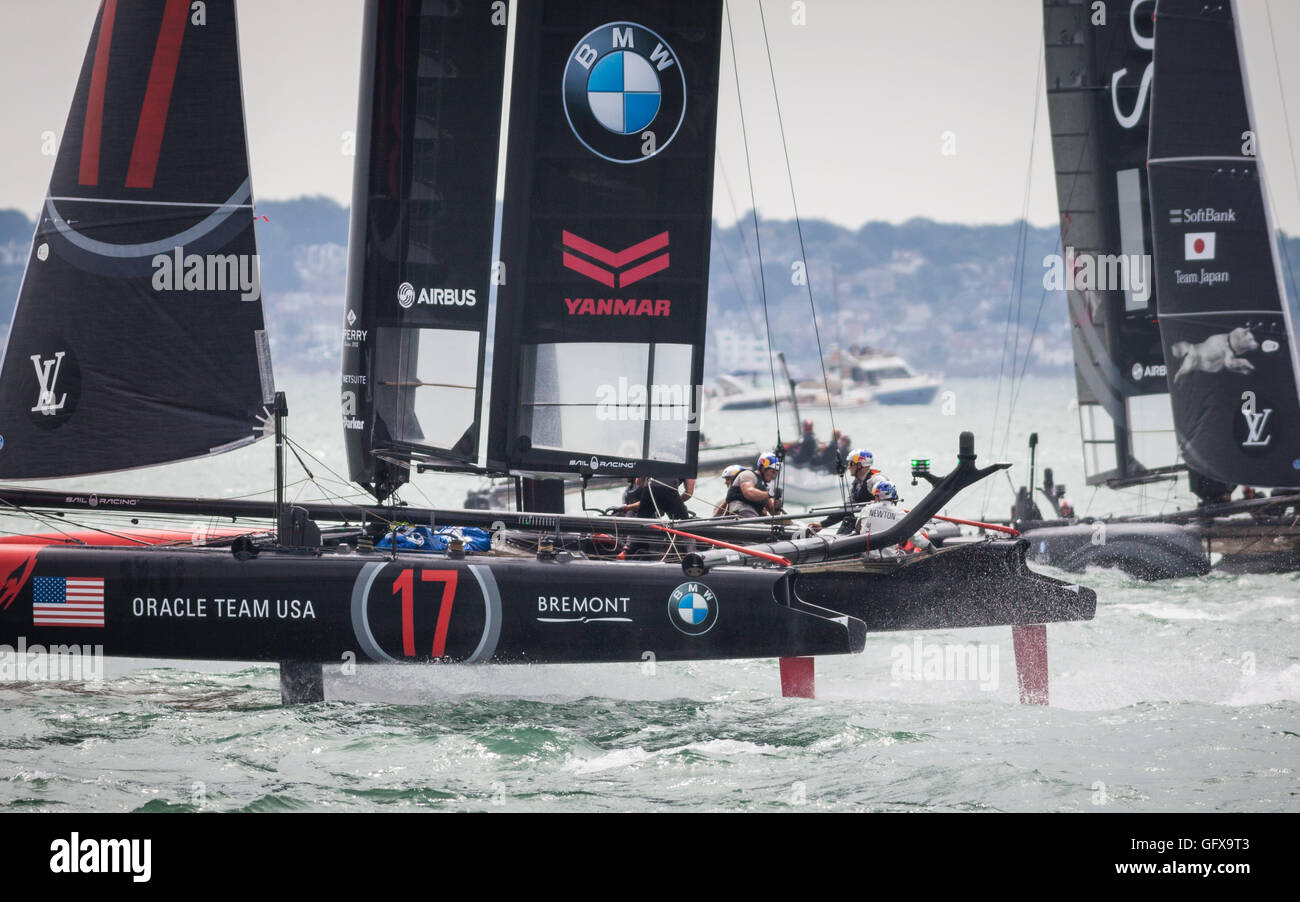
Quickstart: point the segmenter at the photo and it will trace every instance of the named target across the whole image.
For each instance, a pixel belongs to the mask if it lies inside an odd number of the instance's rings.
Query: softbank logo
[[[668,268],[670,264],[668,249],[670,233],[665,231],[617,253],[567,231],[562,232],[564,250],[563,265],[609,287],[626,287]],[[577,254],[591,259],[584,259]]]

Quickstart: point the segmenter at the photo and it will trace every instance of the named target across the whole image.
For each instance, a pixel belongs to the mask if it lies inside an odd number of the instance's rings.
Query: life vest
[[[766,513],[765,502],[756,502],[744,496],[740,482],[741,477],[746,473],[753,473],[755,477],[755,486],[764,491],[768,491],[768,485],[757,472],[751,469],[744,469],[734,478],[726,496],[727,507],[730,512],[737,512],[735,505],[739,504],[753,510],[755,516],[762,516]]]

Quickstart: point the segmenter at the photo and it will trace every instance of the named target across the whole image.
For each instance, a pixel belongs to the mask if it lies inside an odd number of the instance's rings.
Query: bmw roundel
[[[719,614],[718,599],[714,592],[705,585],[698,582],[689,582],[678,586],[670,596],[668,604],[668,615],[674,626],[686,635],[699,636],[705,634],[716,624]]]
[[[571,129],[580,142],[599,157],[620,164],[643,162],[667,147],[675,137],[684,119],[686,100],[685,76],[674,51],[659,35],[639,24],[624,21],[607,23],[592,30],[577,43],[569,57],[564,73],[563,104]]]

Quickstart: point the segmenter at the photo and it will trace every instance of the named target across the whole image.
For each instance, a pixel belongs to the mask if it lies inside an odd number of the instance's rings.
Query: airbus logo
[[[403,282],[399,287],[397,297],[399,305],[405,310],[417,305],[466,306],[476,306],[476,289],[448,289],[438,288],[434,289],[422,288],[418,292],[410,282]]]
[[[676,136],[684,119],[686,103],[685,77],[674,51],[658,34],[637,23],[622,21],[603,24],[585,35],[570,53],[563,77],[562,95],[565,114],[574,135],[589,151],[606,160],[620,164],[642,163],[667,147]]]
[[[1132,377],[1135,382],[1139,382],[1146,378],[1159,377],[1164,379],[1167,375],[1167,367],[1163,364],[1143,366],[1140,362],[1135,362],[1132,367]]]

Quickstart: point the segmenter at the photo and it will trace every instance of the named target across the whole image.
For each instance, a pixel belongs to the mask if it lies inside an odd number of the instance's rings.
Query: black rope
[[[835,431],[835,423],[823,348],[819,328],[806,246],[793,178],[793,174],[785,132],[771,48],[762,3],[758,2],[758,7],[763,33],[765,48],[786,169],[801,257],[805,270],[805,285],[812,315],[812,323],[817,347],[819,364],[822,373],[824,390],[827,398],[827,409],[833,436]],[[840,492],[844,492],[843,479]],[[837,459],[839,454],[837,447],[836,451]]]

